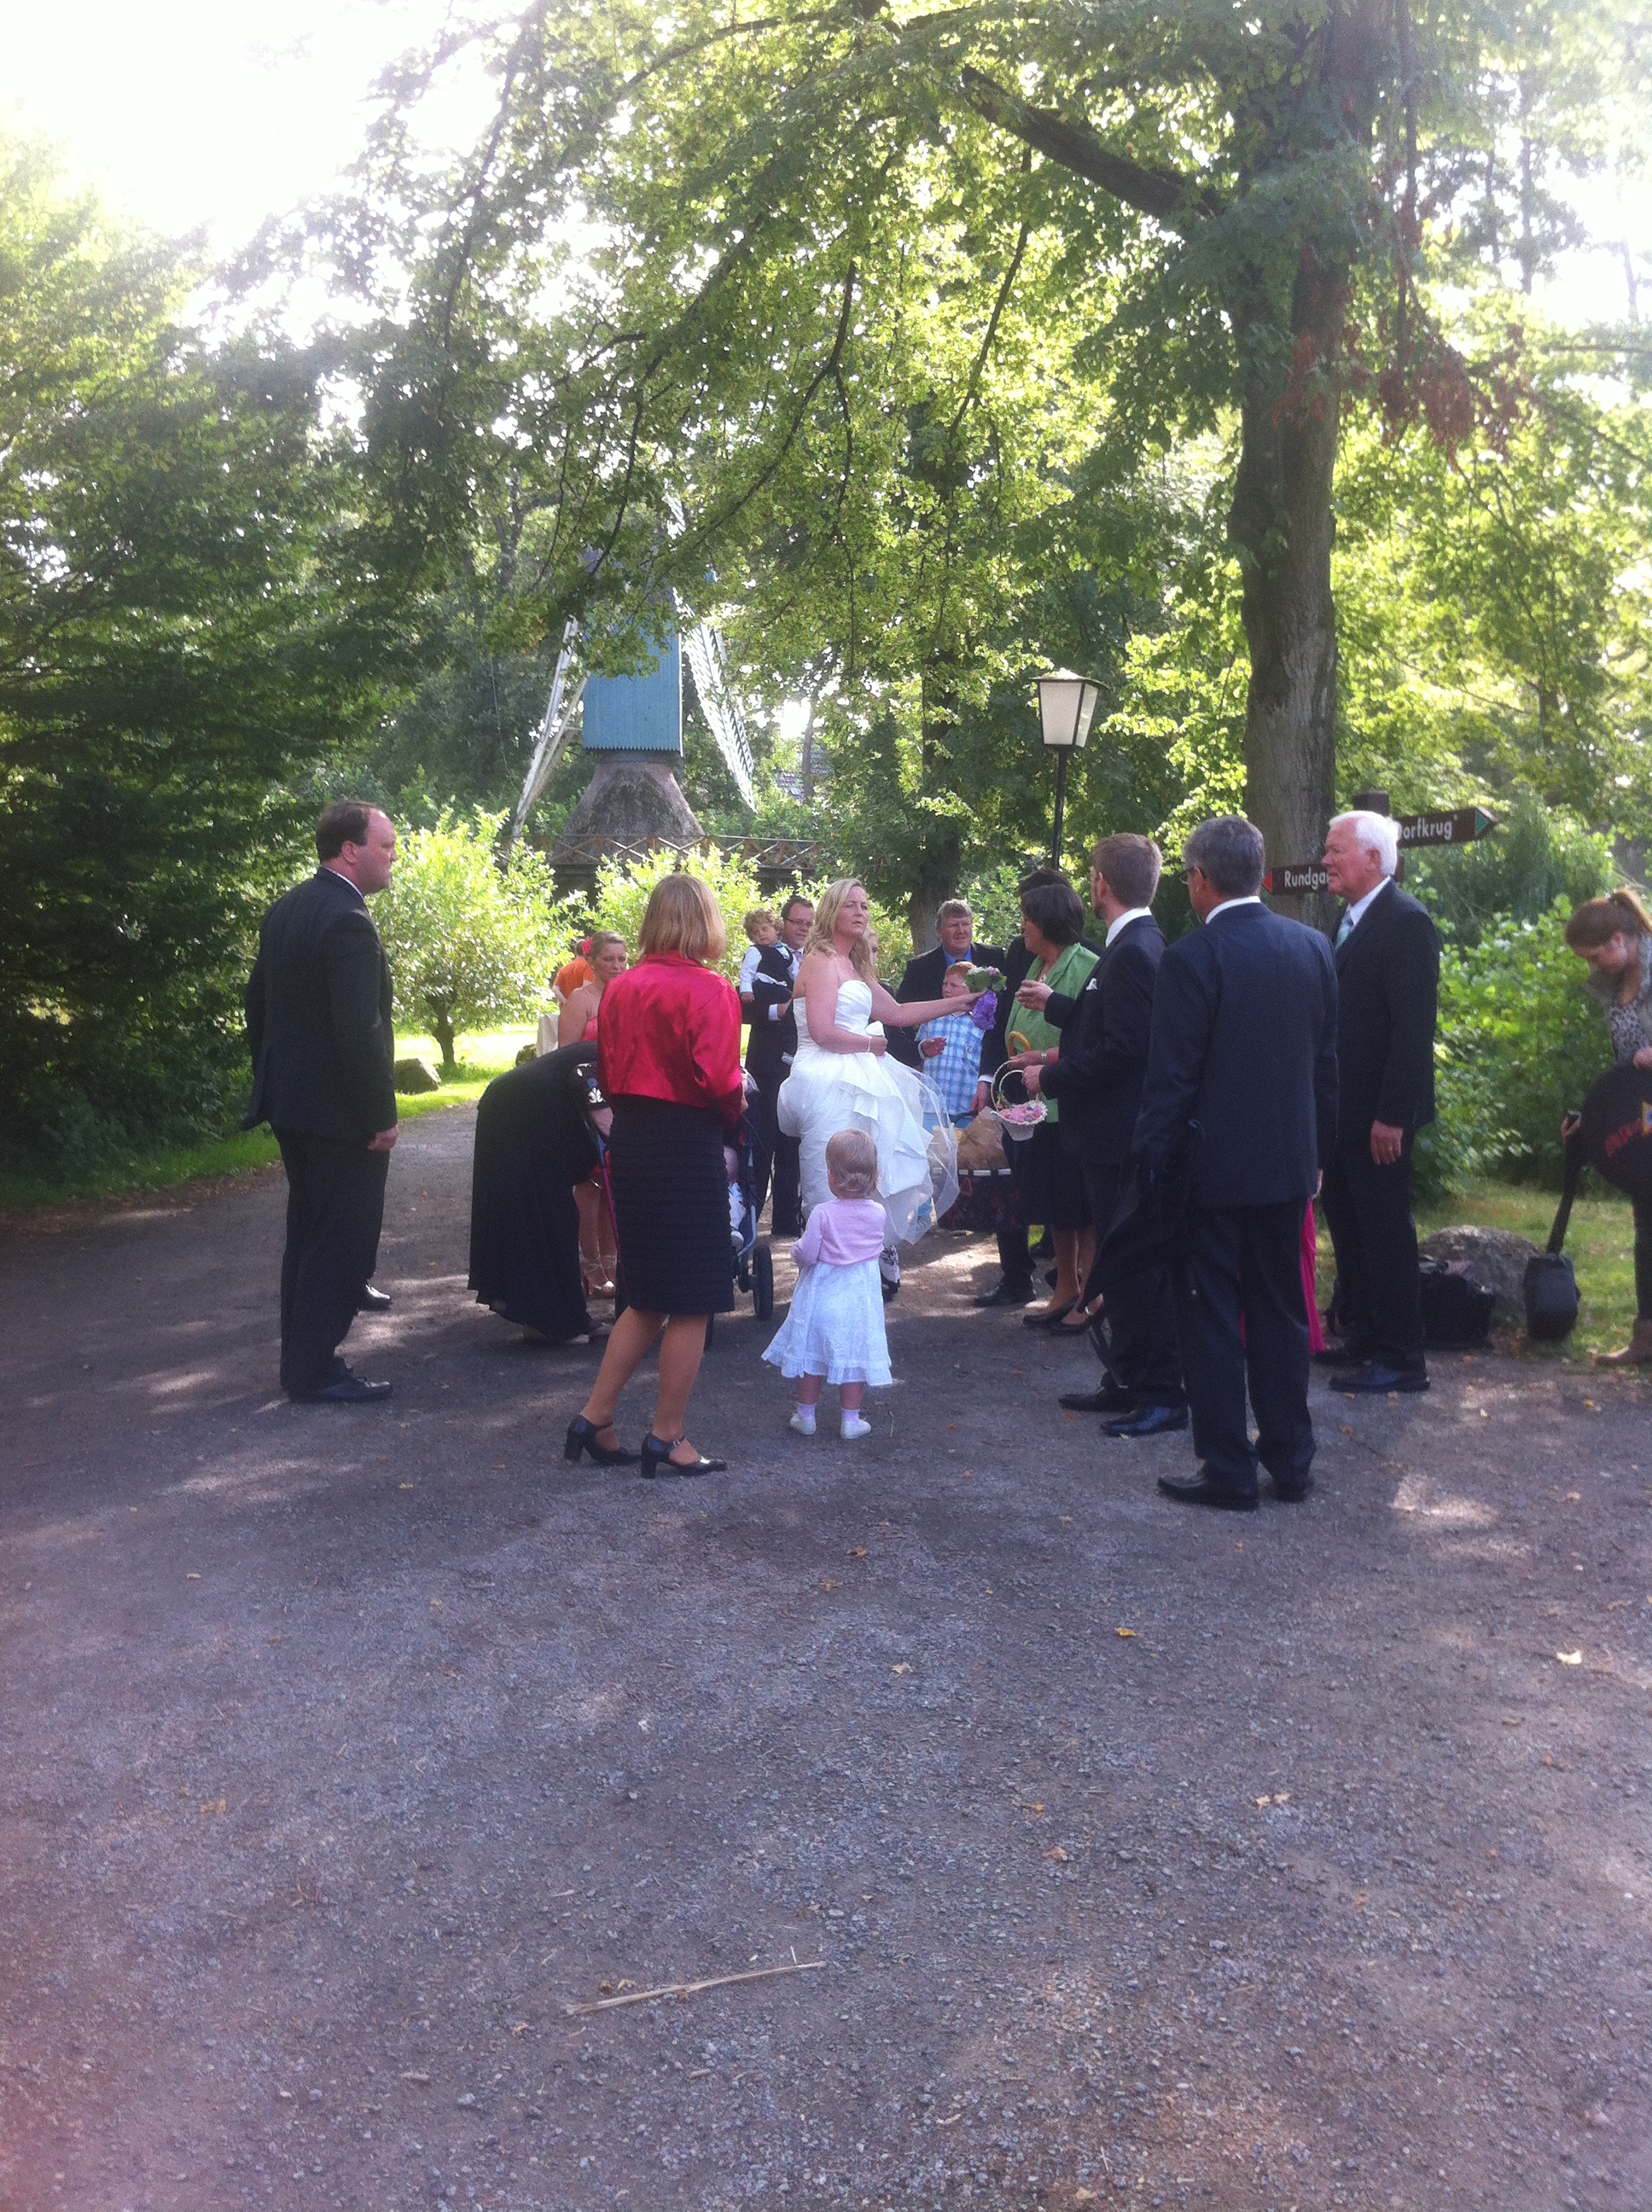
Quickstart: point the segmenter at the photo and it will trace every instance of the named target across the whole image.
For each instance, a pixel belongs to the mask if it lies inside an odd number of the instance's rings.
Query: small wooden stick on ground
[[[666,1998],[684,1999],[696,1994],[727,1985],[817,1970],[825,1966],[824,1960],[791,1963],[686,1983],[674,1983],[593,2001],[565,2002],[562,2008],[564,2016],[585,2015]]]

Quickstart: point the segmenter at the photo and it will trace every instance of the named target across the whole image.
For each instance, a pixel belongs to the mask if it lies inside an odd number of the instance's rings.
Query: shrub
[[[562,930],[549,869],[540,854],[518,841],[503,867],[497,858],[496,839],[504,817],[478,811],[467,820],[445,810],[433,829],[413,831],[403,837],[391,884],[374,902],[374,915],[390,960],[398,1006],[416,1014],[440,1046],[444,1074],[454,1073],[454,1040],[457,1030],[529,1013],[547,1000]]]
[[[1561,1164],[1558,1121],[1611,1060],[1610,1044],[1600,1008],[1580,988],[1585,971],[1560,934],[1570,902],[1560,898],[1540,921],[1484,922],[1478,945],[1446,949],[1442,956],[1436,1062],[1438,1119],[1418,1140],[1417,1176],[1419,1192],[1432,1196],[1489,1174],[1558,1184]]]
[[[742,924],[744,914],[755,908],[766,907],[777,916],[792,891],[817,901],[824,882],[800,883],[773,893],[762,892],[750,864],[738,854],[711,847],[695,854],[688,866],[710,886],[726,925],[729,946],[720,971],[734,981],[748,945]],[[586,921],[577,928],[564,927],[564,941],[578,939],[592,928],[612,930],[623,938],[632,957],[635,957],[642,917],[653,887],[679,866],[678,855],[665,850],[630,869],[617,862],[604,862],[599,870],[594,902],[580,908]],[[877,964],[880,977],[898,979],[910,952],[909,933],[904,919],[873,901],[871,919],[878,938]]]

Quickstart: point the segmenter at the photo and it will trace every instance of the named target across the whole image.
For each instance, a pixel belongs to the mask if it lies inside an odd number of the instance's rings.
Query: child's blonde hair
[[[954,978],[961,975],[965,979],[966,988],[972,964],[969,960],[961,960],[951,963],[945,968],[943,976],[943,988]]]
[[[749,940],[755,944],[756,929],[766,927],[779,934],[779,925],[771,911],[764,908],[748,911],[743,917],[743,928]]]
[[[874,1140],[867,1133],[856,1127],[838,1131],[827,1143],[824,1161],[836,1194],[843,1198],[863,1199],[873,1196],[877,1193],[878,1176],[877,1150]]]

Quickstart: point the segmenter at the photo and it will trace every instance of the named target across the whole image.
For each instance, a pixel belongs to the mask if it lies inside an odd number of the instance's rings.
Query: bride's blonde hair
[[[835,933],[839,915],[850,892],[865,888],[856,878],[838,878],[828,884],[816,903],[814,921],[803,949],[804,956],[820,950],[835,955]],[[870,985],[877,981],[875,963],[866,933],[855,939],[848,956],[857,975]]]

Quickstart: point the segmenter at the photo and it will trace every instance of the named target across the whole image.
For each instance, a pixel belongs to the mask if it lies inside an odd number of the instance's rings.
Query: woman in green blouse
[[[1028,1142],[1008,1146],[1022,1218],[1048,1228],[1056,1251],[1056,1280],[1048,1304],[1030,1310],[1023,1318],[1028,1327],[1057,1328],[1076,1304],[1089,1267],[1092,1237],[1081,1175],[1076,1162],[1064,1154],[1058,1132],[1059,1106],[1050,1099],[1046,1117]],[[1072,1000],[1082,989],[1099,956],[1081,941],[1084,915],[1078,896],[1068,884],[1063,882],[1031,885],[1023,898],[1023,939],[1034,960],[1026,981],[1047,983],[1051,992]],[[1008,1017],[1009,1066],[1027,1066],[1056,1056],[1060,1034],[1042,1009],[1016,1002]]]

